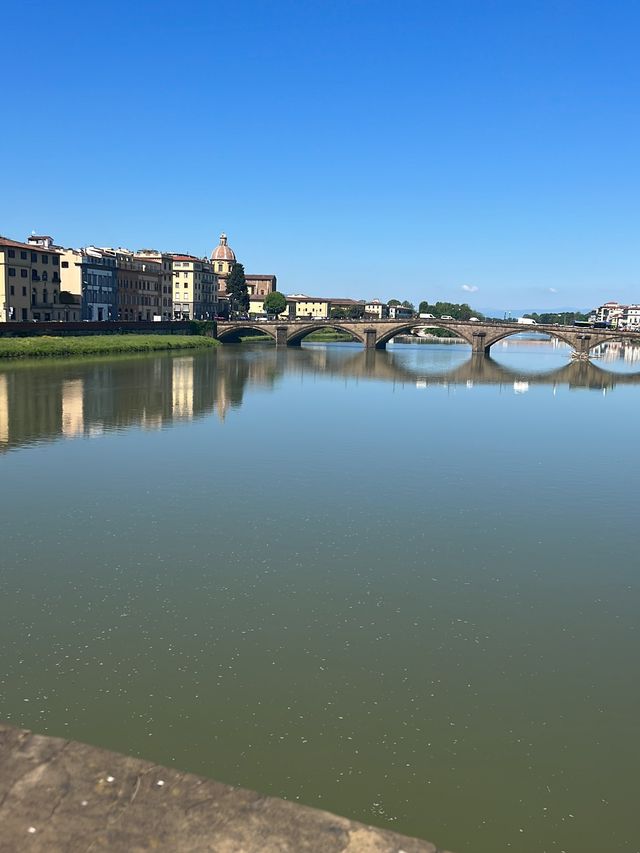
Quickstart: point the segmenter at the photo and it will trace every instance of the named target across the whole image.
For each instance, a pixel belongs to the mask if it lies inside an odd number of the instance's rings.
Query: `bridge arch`
[[[473,340],[472,335],[473,329],[472,325],[468,330],[466,329],[463,332],[458,324],[444,323],[440,323],[437,319],[432,321],[427,321],[423,320],[415,320],[399,325],[388,331],[384,331],[378,338],[376,342],[376,347],[381,348],[385,346],[389,340],[398,335],[412,332],[414,328],[438,328],[447,329],[453,332],[465,342],[473,347]]]
[[[240,325],[235,325],[225,328],[223,324],[218,324],[217,339],[223,343],[235,343],[239,342],[241,336],[248,331],[256,331],[263,335],[267,335],[276,341],[276,331],[267,324],[255,323],[248,321]]]
[[[364,343],[364,339],[360,333],[355,331],[349,323],[345,323],[338,321],[326,320],[328,321],[316,321],[312,323],[296,324],[294,330],[288,335],[287,342],[288,345],[297,345],[301,343],[303,339],[313,332],[329,328],[349,334],[360,343]]]
[[[589,351],[590,351],[597,347],[607,343],[625,342],[630,344],[634,343],[638,343],[638,339],[634,340],[630,338],[628,333],[617,334],[609,332],[606,336],[600,336],[591,343],[589,343]]]
[[[486,342],[486,346],[489,347],[509,337],[525,333],[543,335],[554,337],[569,346],[572,350],[576,350],[576,342],[574,338],[569,335],[565,335],[561,332],[549,327],[532,327],[524,326],[520,328],[510,328],[491,336]]]

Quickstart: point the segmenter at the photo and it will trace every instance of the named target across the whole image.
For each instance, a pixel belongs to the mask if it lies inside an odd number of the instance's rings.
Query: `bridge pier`
[[[280,325],[276,327],[276,347],[287,347],[287,339],[288,327],[285,325]]]
[[[365,350],[373,349],[376,347],[377,337],[377,332],[375,328],[365,328],[364,331],[364,338]]]
[[[580,334],[576,336],[576,346],[572,357],[582,360],[589,360],[590,356],[590,346],[591,336],[589,335]]]
[[[488,355],[489,354],[490,346],[486,345],[485,341],[486,337],[486,332],[482,331],[474,331],[472,337],[472,353]]]

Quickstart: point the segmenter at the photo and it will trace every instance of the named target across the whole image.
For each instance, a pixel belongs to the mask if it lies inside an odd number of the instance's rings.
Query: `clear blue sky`
[[[4,167],[0,196],[0,233],[23,240],[32,230],[49,233],[62,245],[119,245],[208,254],[223,229],[248,272],[277,273],[282,291],[342,296],[467,301],[481,310],[594,305],[611,298],[640,302],[640,8],[639,2],[445,0],[428,2],[234,0],[230,2],[61,3],[9,3],[2,12],[0,65],[4,101],[0,147]]]

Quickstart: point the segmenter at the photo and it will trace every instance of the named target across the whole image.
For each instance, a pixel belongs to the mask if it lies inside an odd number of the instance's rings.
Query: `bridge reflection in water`
[[[214,414],[223,422],[229,411],[241,406],[246,393],[253,388],[272,388],[285,373],[311,377],[330,376],[356,381],[390,382],[424,388],[441,385],[495,385],[518,393],[533,385],[607,391],[619,385],[640,385],[640,373],[619,373],[608,371],[589,361],[573,360],[555,369],[539,372],[510,368],[487,356],[475,353],[453,366],[441,367],[433,363],[429,370],[409,364],[404,347],[387,351],[345,346],[315,346],[292,350],[246,345],[187,355],[154,355],[89,362],[3,365],[0,369],[0,453],[29,444],[63,438],[95,436],[132,427],[153,430]],[[640,361],[640,347],[612,350],[611,360]]]

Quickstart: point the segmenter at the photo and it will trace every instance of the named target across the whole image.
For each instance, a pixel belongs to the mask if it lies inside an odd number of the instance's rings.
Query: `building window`
[[[25,297],[27,296],[27,288],[23,286],[22,289],[22,296]]]
[[[55,255],[53,256],[52,257],[52,264],[54,265],[58,265],[59,263],[59,256]]]
[[[15,258],[15,250],[13,249],[9,249],[8,252],[8,256],[11,258]]]
[[[69,265],[68,261],[62,261],[62,268],[68,268],[69,266]]]
[[[20,256],[22,260],[26,260],[27,258],[27,252],[25,251],[21,251],[20,254]]]
[[[43,254],[41,260],[42,263],[44,264],[48,264],[49,262],[49,256],[45,254]]]
[[[21,311],[21,319],[24,321],[28,320],[27,319],[27,310],[26,308],[22,308]]]
[[[16,269],[12,267],[9,267],[8,270],[9,273],[9,277],[15,277],[16,275]]]
[[[13,296],[15,295],[14,287],[12,284],[10,287],[10,295]]]
[[[25,269],[21,269],[20,272],[21,277],[23,278],[27,278],[28,276],[28,271]]]
[[[38,261],[38,257],[36,253],[32,252],[31,255],[31,262],[36,262]]]
[[[43,271],[42,274],[42,281],[47,281],[48,279],[48,275],[47,271]]]

